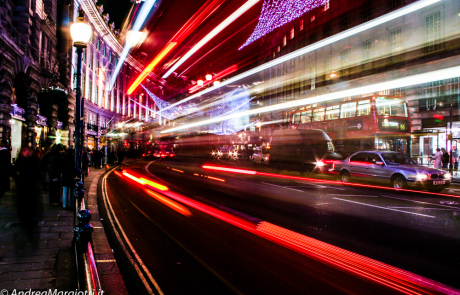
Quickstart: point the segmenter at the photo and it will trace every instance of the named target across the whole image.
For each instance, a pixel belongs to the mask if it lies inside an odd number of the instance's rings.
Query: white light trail
[[[260,72],[264,70],[307,53],[308,53],[341,40],[357,34],[400,17],[416,11],[435,3],[442,1],[440,0],[421,0],[414,3],[370,21],[325,39],[278,58],[262,65],[221,82],[219,86],[213,86],[186,98],[171,105],[163,110],[176,106],[213,91],[219,88]]]
[[[156,1],[157,0],[145,0],[137,17],[133,25],[132,30],[134,31],[138,31],[140,30]],[[110,80],[109,91],[111,90],[120,71],[128,54],[131,47],[127,44],[126,43],[121,54],[120,55],[118,63],[114,71]]]
[[[201,40],[190,50],[175,64],[164,74],[162,78],[165,79],[181,65],[191,56],[209,41],[213,38],[230,24],[254,5],[260,0],[249,0],[221,23],[216,27]]]
[[[417,85],[425,83],[458,77],[460,72],[460,66],[456,66],[450,68],[414,75],[385,82],[370,85],[331,93],[309,98],[300,99],[283,103],[250,110],[238,113],[197,122],[161,131],[160,133],[168,133],[188,128],[196,127],[245,116],[291,108],[303,105],[322,102],[341,98],[392,89]]]

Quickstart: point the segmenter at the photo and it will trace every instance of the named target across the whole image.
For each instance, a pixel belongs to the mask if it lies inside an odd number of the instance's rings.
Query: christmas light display
[[[150,97],[155,103],[161,113],[161,115],[166,117],[170,119],[174,119],[178,115],[179,111],[176,107],[170,108],[164,111],[162,110],[170,106],[171,105],[167,102],[161,99],[154,94],[150,91],[143,85],[141,83],[141,85]]]
[[[259,18],[259,21],[253,33],[239,49],[240,50],[255,41],[266,35],[276,29],[284,25],[301,16],[307,12],[313,9],[324,5],[329,0],[265,0],[263,4],[261,14]]]

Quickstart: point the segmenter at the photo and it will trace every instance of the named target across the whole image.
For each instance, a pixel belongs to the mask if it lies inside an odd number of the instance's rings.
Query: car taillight
[[[335,160],[323,160],[321,161],[325,164],[334,164],[335,162]]]
[[[142,154],[143,157],[145,157],[145,154]]]

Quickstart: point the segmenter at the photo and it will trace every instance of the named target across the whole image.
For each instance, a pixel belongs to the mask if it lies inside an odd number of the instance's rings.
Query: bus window
[[[292,123],[295,124],[299,124],[301,120],[301,114],[299,113],[295,113],[293,114]]]
[[[313,110],[313,122],[317,122],[322,121],[324,120],[324,116],[325,108],[320,108],[322,109],[317,109]]]
[[[346,103],[341,105],[341,109],[340,118],[346,118],[355,117],[356,115],[356,102],[351,102],[353,103]]]
[[[338,106],[331,106],[326,108],[326,120],[332,120],[339,119],[339,108],[340,106],[336,105]]]
[[[359,101],[358,104],[358,116],[362,116],[369,115],[370,113],[370,100],[366,100],[362,101]]]
[[[300,113],[302,114],[301,119],[301,123],[310,123],[312,119],[312,113],[311,111],[308,111]]]
[[[379,97],[376,99],[376,103],[377,115],[397,116],[400,117],[407,117],[407,110],[405,102],[401,100],[397,99],[388,99],[383,97]]]

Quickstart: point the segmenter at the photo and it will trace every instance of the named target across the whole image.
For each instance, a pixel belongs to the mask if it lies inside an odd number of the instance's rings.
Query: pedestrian
[[[88,150],[87,150],[83,152],[82,159],[82,166],[83,172],[86,177],[89,175],[89,168],[90,160],[90,156],[88,152]]]
[[[451,153],[452,153],[452,157],[454,164],[454,169],[458,169],[458,158],[459,156],[458,151],[456,147],[457,146],[453,146]]]
[[[449,160],[449,155],[447,151],[443,148],[441,148],[442,156],[441,160],[442,164],[442,168],[448,168]]]
[[[73,149],[68,149],[65,154],[63,163],[62,172],[62,183],[63,189],[62,200],[62,204],[63,208],[71,209],[73,202],[74,172],[75,174],[75,154]]]
[[[47,171],[49,175],[49,179],[50,183],[49,188],[49,202],[51,206],[59,206],[60,202],[61,180],[62,164],[64,156],[64,148],[62,144],[56,144],[52,149],[50,153],[47,158]]]
[[[4,193],[10,189],[10,177],[11,159],[11,155],[10,150],[6,147],[6,143],[1,141],[0,146],[0,202],[3,197]]]
[[[437,147],[436,152],[433,156],[433,160],[435,161],[434,166],[434,167],[438,169],[442,167],[441,163],[442,153],[441,154],[439,147],[438,149]]]
[[[30,228],[35,224],[37,216],[39,184],[40,178],[40,161],[32,149],[28,147],[23,147],[20,152],[13,168],[13,177],[16,183],[17,197],[17,211],[20,222],[25,227]]]

